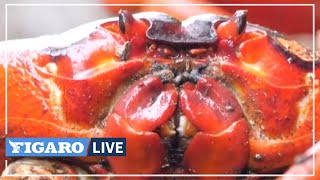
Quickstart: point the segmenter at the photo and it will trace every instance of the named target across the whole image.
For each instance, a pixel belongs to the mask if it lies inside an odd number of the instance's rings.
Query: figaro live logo
[[[6,138],[6,156],[17,156],[21,157],[28,156],[37,157],[35,156],[46,157],[55,157],[62,156],[60,157],[71,156],[126,156],[126,138]]]

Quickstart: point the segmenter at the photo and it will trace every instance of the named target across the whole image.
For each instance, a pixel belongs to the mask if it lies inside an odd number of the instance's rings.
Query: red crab
[[[279,173],[292,164],[295,156],[312,146],[312,109],[313,93],[315,94],[316,109],[319,102],[319,57],[315,58],[315,91],[313,91],[313,54],[294,41],[287,40],[280,33],[246,22],[247,11],[239,10],[231,18],[210,14],[194,16],[181,22],[173,17],[163,13],[147,12],[132,15],[126,11],[120,11],[118,17],[92,23],[67,32],[55,37],[45,37],[38,40],[7,42],[0,63],[0,82],[5,84],[5,67],[7,71],[7,88],[0,86],[1,100],[7,92],[8,133],[5,137],[125,137],[127,141],[127,155],[123,157],[84,157],[70,160],[60,159],[67,163],[75,162],[85,169],[100,173],[133,174],[176,173],[205,174],[236,174],[252,172],[259,173]],[[5,102],[1,103],[1,125],[5,120]],[[13,174],[20,172],[22,168],[15,168],[7,171]],[[101,168],[96,164],[102,161],[107,162],[107,167]],[[320,128],[317,123],[315,129],[318,140]],[[4,151],[4,137],[0,149]],[[65,168],[62,172],[75,172]],[[316,120],[320,117],[316,111]],[[60,173],[52,169],[51,173]],[[5,127],[1,126],[3,134]]]

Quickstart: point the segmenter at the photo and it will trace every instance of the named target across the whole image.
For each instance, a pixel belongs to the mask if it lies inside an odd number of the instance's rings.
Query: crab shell
[[[295,156],[312,146],[313,108],[319,107],[319,84],[320,69],[318,65],[318,57],[313,58],[310,52],[295,42],[287,40],[275,31],[246,22],[246,11],[237,11],[231,18],[210,14],[195,16],[181,22],[166,14],[153,12],[140,13],[132,15],[125,11],[120,11],[119,17],[96,21],[58,35],[26,40],[1,42],[0,77],[0,99],[1,131],[3,135],[1,142],[1,156],[4,161],[4,137],[125,137],[127,141],[127,155],[123,157],[83,157],[76,160],[86,164],[97,163],[105,159],[110,165],[111,172],[119,174],[148,174],[166,172],[175,172],[176,167],[182,168],[184,173],[209,174],[240,174],[246,169],[259,173],[275,173],[292,164]],[[171,153],[183,149],[177,162],[173,162]],[[320,128],[316,122],[315,133],[318,140]],[[8,134],[5,134],[5,114],[8,121]],[[313,59],[315,59],[315,74],[313,74]],[[320,114],[316,111],[315,120],[319,119]],[[316,107],[311,106],[314,99]],[[165,171],[169,165],[171,170]],[[7,77],[7,90],[5,85]]]

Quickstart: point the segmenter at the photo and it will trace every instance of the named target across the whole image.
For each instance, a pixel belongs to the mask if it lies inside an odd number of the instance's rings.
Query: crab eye
[[[247,10],[238,10],[240,11],[236,11],[232,18],[232,22],[233,21],[237,24],[238,30],[238,34],[242,34],[240,33],[244,32],[245,29],[247,24]]]
[[[119,21],[118,25],[119,23],[119,28],[122,34],[125,34],[125,29],[126,31],[125,25],[125,21],[126,17],[125,19],[125,14],[123,10],[120,10],[119,15]]]
[[[132,15],[128,12],[124,10],[120,10],[119,12],[119,16],[118,25],[120,30],[122,34],[125,34],[126,32],[134,22],[135,20]]]

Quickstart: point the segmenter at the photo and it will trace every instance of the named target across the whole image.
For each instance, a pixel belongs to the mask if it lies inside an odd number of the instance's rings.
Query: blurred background
[[[312,49],[312,7],[308,6],[165,6],[107,6],[79,6],[79,3],[84,4],[98,4],[102,3],[106,4],[115,3],[175,3],[183,4],[198,3],[226,4],[235,3],[278,3],[289,4],[306,3],[315,3],[316,0],[235,0],[175,0],[174,2],[169,0],[124,0],[120,2],[116,0],[27,0],[0,0],[1,9],[0,13],[2,18],[0,20],[0,40],[5,40],[5,4],[16,4],[7,6],[7,39],[14,39],[29,38],[51,34],[58,34],[67,30],[88,22],[113,16],[116,16],[120,8],[129,10],[133,13],[145,11],[160,11],[165,12],[182,20],[192,15],[207,13],[213,13],[225,15],[231,15],[236,9],[248,9],[248,20],[253,23],[259,24],[273,29],[283,33],[289,38],[297,40],[306,46]],[[317,1],[316,10],[316,30],[318,34],[316,42],[318,49],[320,46],[320,1]],[[69,4],[68,6],[58,5],[56,6],[44,5],[49,3],[56,4]],[[44,4],[35,6],[26,6],[20,4],[34,4],[32,3]]]

